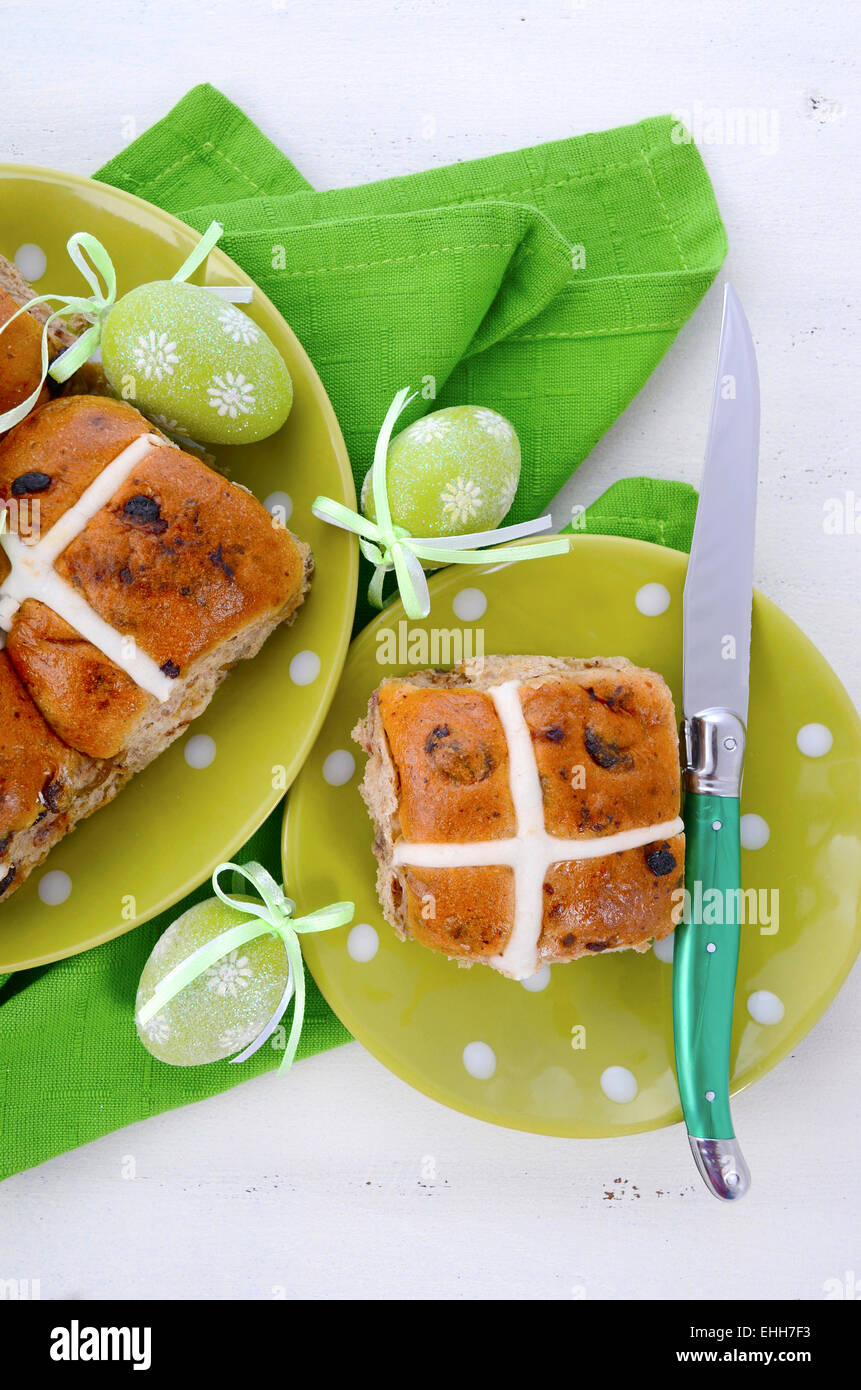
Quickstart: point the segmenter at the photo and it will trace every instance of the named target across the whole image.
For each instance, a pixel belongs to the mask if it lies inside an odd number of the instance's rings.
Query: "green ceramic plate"
[[[453,567],[432,580],[432,619],[407,626],[415,645],[437,632],[438,651],[397,654],[403,665],[389,666],[377,641],[384,631],[408,634],[401,606],[389,608],[354,642],[325,726],[289,798],[285,838],[285,870],[291,893],[305,909],[336,899],[355,899],[357,928],[304,938],[305,957],[326,998],[359,1040],[398,1076],[447,1105],[498,1124],[552,1135],[594,1137],[650,1130],[681,1119],[672,1060],[671,964],[651,952],[607,955],[546,969],[535,992],[479,966],[466,970],[412,942],[402,944],[383,920],[375,895],[370,823],[358,793],[363,758],[349,736],[380,679],[424,665],[451,664],[439,634],[483,636],[486,652],[589,656],[622,654],[664,674],[680,707],[682,589],[687,559],[676,552],[620,538],[581,537],[569,555],[521,565],[467,571]],[[834,674],[807,639],[774,605],[757,593],[754,604],[749,750],[741,812],[767,823],[768,843],[743,855],[743,884],[767,891],[765,916],[779,892],[779,930],[764,922],[743,927],[733,1043],[733,1090],[738,1090],[768,1072],[808,1032],[838,990],[859,949],[858,897],[861,880],[858,803],[861,732],[855,710]],[[828,726],[834,745],[824,757],[804,757],[795,741],[800,729],[813,723]],[[601,1087],[608,1068],[623,1067],[636,1079],[637,1097],[625,1104],[609,1099]],[[640,612],[636,599],[645,585],[663,585],[669,605],[656,617]],[[745,839],[764,838],[763,825],[743,821]],[[482,605],[488,606],[477,622],[462,621]],[[656,591],[639,596],[646,608]]]
[[[350,537],[312,518],[309,504],[320,491],[355,506],[352,477],[341,433],[324,389],[296,337],[259,290],[248,310],[282,352],[294,380],[295,405],[282,431],[261,443],[219,451],[219,462],[262,499],[283,491],[293,500],[290,528],[311,544],[317,565],[311,593],[292,628],[274,634],[255,661],[242,664],[229,678],[204,716],[111,804],[62,842],[21,890],[0,907],[0,971],[22,968],[87,949],[148,919],[201,883],[219,861],[231,855],[273,809],[310,749],[336,687],[347,648],[354,610],[357,565]],[[117,268],[120,294],[139,283],[172,276],[199,237],[192,229],[143,201],[86,179],[24,166],[0,166],[0,252],[11,258],[24,245],[31,261],[43,252],[47,267],[35,284],[36,291],[87,292],[65,251],[66,239],[76,230],[89,230],[105,243]],[[209,256],[206,273],[212,284],[249,284],[240,269],[217,249]],[[215,759],[207,768],[194,770],[184,757],[190,736],[205,735],[214,741]],[[41,899],[56,883],[44,874],[67,874],[72,891],[62,904],[48,907]]]

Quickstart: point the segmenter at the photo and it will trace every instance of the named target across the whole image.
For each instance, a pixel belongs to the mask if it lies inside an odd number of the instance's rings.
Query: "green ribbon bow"
[[[430,611],[430,597],[422,559],[437,564],[459,563],[470,564],[486,563],[491,558],[512,562],[565,553],[570,549],[569,537],[556,537],[525,545],[498,545],[491,553],[475,548],[515,540],[547,529],[553,524],[550,515],[515,525],[453,537],[437,538],[415,538],[406,529],[393,523],[387,492],[387,454],[393,427],[400,415],[417,396],[406,388],[397,393],[386,415],[376,443],[371,478],[376,518],[374,522],[331,498],[318,495],[312,506],[312,513],[324,521],[357,534],[361,551],[376,567],[368,591],[368,600],[377,608],[383,608],[383,587],[386,574],[394,570],[406,614],[411,619],[427,618]]]
[[[199,948],[169,972],[157,985],[151,997],[138,1011],[137,1020],[142,1028],[179,993],[220,959],[254,939],[269,934],[280,936],[284,944],[288,961],[288,981],[278,1006],[259,1034],[231,1063],[243,1062],[261,1047],[277,1028],[291,998],[295,994],[292,1022],[279,1072],[287,1070],[294,1059],[303,1025],[306,997],[304,967],[298,934],[321,932],[349,924],[356,908],[352,902],[337,902],[300,917],[294,917],[295,905],[261,864],[253,861],[243,865],[226,862],[219,865],[211,876],[215,895],[226,904],[251,918],[230,928]],[[260,894],[260,902],[233,897],[223,891],[218,882],[219,874],[229,871],[239,874]]]
[[[35,390],[17,406],[0,414],[0,432],[10,429],[26,417],[35,405],[48,376],[59,383],[66,381],[76,370],[90,359],[100,343],[105,322],[116,302],[116,273],[109,252],[96,237],[86,232],[76,232],[67,240],[67,250],[71,260],[90,286],[92,293],[88,296],[66,296],[52,293],[36,296],[18,309],[0,328],[0,334],[18,317],[38,304],[59,301],[60,307],[50,314],[43,326],[41,342],[41,377]],[[90,319],[90,327],[49,366],[48,331],[54,320],[78,314]],[[173,282],[186,281],[205,259],[224,231],[221,223],[214,220],[173,278]]]

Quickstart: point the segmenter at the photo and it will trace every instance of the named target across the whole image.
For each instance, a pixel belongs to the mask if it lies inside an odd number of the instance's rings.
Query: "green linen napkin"
[[[394,393],[405,384],[425,388],[412,414],[468,401],[497,408],[513,422],[522,442],[525,467],[511,519],[536,516],[637,392],[715,276],[726,251],[725,234],[701,158],[670,117],[355,188],[315,193],[286,157],[221,93],[203,85],[100,171],[98,178],[158,204],[202,231],[214,216],[226,225],[221,245],[269,295],[297,332],[325,384],[340,419],[359,486],[371,460],[379,424]],[[7,979],[0,995],[0,1178],[146,1116],[205,1097],[275,1065],[280,1055],[267,1046],[240,1067],[170,1068],[152,1059],[138,1043],[132,1017],[137,980],[154,942],[181,910],[212,893],[209,884],[156,920],[86,954]],[[585,531],[626,535],[685,550],[689,547],[697,495],[687,486],[635,477],[613,485],[579,521]],[[300,1058],[349,1040],[311,981]],[[274,813],[237,858],[258,858],[278,877],[280,814]]]

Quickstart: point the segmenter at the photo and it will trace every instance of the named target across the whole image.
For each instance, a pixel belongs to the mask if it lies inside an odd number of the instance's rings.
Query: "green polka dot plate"
[[[355,494],[345,446],[326,392],[300,344],[269,300],[258,289],[244,311],[269,337],[288,365],[295,392],[293,408],[281,430],[263,441],[213,451],[234,480],[245,484],[313,548],[316,567],[311,593],[292,627],[277,631],[253,661],[239,663],[200,720],[112,802],[59,844],[19,891],[0,907],[0,972],[39,964],[98,945],[168,908],[209,876],[216,864],[236,852],[284,794],[312,745],[334,692],[346,654],[355,606],[357,563],[353,538],[312,517],[311,502],[320,491],[355,507]],[[136,285],[171,277],[199,240],[199,234],[164,212],[132,196],[87,179],[19,165],[0,165],[0,252],[16,261],[37,292],[85,290],[65,251],[66,240],[74,231],[87,230],[105,243],[117,269],[120,296]],[[201,283],[247,285],[248,277],[216,247],[195,279]]]
[[[644,543],[612,537],[576,537],[570,555],[519,565],[446,570],[431,579],[432,615],[425,623],[407,623],[399,603],[386,610],[355,641],[321,734],[289,797],[285,826],[285,873],[300,906],[346,898],[356,900],[355,925],[302,941],[306,960],[326,998],[358,1039],[396,1075],[445,1104],[490,1122],[549,1135],[599,1137],[650,1130],[681,1120],[673,1063],[670,941],[641,956],[631,951],[546,967],[525,987],[479,965],[467,970],[413,942],[401,942],[383,919],[376,897],[371,825],[358,791],[364,757],[349,736],[380,679],[426,665],[449,665],[460,653],[534,653],[582,656],[621,654],[664,675],[680,710],[682,601],[686,556]],[[735,1092],[758,1079],[799,1043],[835,996],[861,945],[858,909],[861,863],[858,805],[861,726],[844,688],[811,643],[772,603],[757,593],[754,600],[748,757],[742,797],[743,885],[758,890],[759,920],[743,927],[732,1045],[732,1082]]]

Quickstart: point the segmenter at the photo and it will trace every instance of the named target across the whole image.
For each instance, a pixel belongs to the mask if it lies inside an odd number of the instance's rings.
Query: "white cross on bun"
[[[683,882],[684,854],[677,727],[671,693],[661,677],[622,658],[569,659],[537,656],[493,656],[467,662],[449,671],[426,671],[382,682],[354,736],[369,755],[361,791],[374,822],[379,896],[385,916],[401,937],[410,937],[465,964],[484,963],[513,978],[526,978],[542,965],[630,947],[642,951],[674,930]]]
[[[9,632],[0,655],[0,903],[5,902],[62,836],[116,795],[129,778],[160,754],[206,708],[220,682],[240,659],[254,656],[276,626],[293,619],[307,592],[312,566],[310,549],[274,522],[258,499],[162,437],[133,406],[104,397],[83,395],[57,399],[37,408],[0,440],[0,502],[39,510],[39,537],[10,534],[0,555],[0,622]]]

